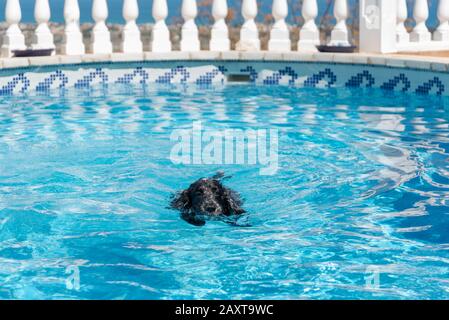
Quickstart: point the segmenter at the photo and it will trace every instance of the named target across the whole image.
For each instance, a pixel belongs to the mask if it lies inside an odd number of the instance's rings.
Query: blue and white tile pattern
[[[142,85],[161,84],[185,84],[208,85],[225,83],[228,75],[241,74],[247,74],[251,82],[262,85],[289,85],[303,87],[332,88],[344,87],[349,88],[380,88],[387,91],[400,91],[410,93],[428,95],[428,94],[449,96],[449,73],[406,68],[399,68],[369,65],[326,63],[289,62],[251,61],[184,61],[163,63],[155,62],[120,64],[109,63],[92,65],[86,64],[55,67],[48,67],[44,70],[29,68],[25,68],[14,70],[4,70],[0,72],[0,95],[10,95],[31,92],[44,92],[55,89],[78,88],[88,88],[99,85],[118,84],[138,84]]]

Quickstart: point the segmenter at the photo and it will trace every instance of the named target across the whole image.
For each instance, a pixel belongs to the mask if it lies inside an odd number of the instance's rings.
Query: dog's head
[[[207,179],[203,178],[190,185],[190,187],[175,196],[171,203],[171,207],[180,210],[184,219],[190,223],[197,225],[204,225],[204,220],[200,217],[213,216],[218,216],[222,215],[227,216],[243,214],[246,211],[241,208],[242,202],[238,194],[223,186],[221,182],[217,179]]]

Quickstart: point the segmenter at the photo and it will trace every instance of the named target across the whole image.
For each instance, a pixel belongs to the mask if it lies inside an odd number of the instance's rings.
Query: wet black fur
[[[169,207],[181,211],[181,218],[192,225],[199,226],[204,226],[207,218],[223,218],[241,215],[246,211],[242,208],[243,202],[238,194],[232,190],[224,186],[221,181],[222,174],[218,174],[212,178],[202,178],[191,184],[189,188],[178,193],[174,196]],[[227,223],[235,224],[235,221],[231,223],[229,219],[224,219]]]

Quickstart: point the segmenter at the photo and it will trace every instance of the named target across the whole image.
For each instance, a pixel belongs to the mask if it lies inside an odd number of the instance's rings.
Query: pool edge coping
[[[130,53],[90,54],[70,56],[64,55],[57,55],[46,57],[12,58],[0,58],[0,71],[6,71],[21,68],[46,67],[62,65],[76,65],[102,63],[122,63],[186,61],[216,61],[285,62],[325,63],[358,65],[396,68],[438,72],[449,72],[449,58],[422,56],[414,56],[395,54],[378,54],[356,53],[347,54],[339,53],[291,52],[270,52],[266,51],[250,52],[229,51],[225,52],[202,51],[196,52],[188,52],[175,51],[167,53],[147,52],[134,54]]]

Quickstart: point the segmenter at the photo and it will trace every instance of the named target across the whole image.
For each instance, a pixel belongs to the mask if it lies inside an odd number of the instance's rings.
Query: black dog
[[[223,186],[221,182],[224,174],[220,173],[211,178],[202,178],[191,184],[189,188],[175,195],[171,202],[171,208],[180,210],[182,219],[191,224],[197,226],[201,226],[205,225],[206,219],[215,218],[224,218],[223,220],[233,225],[237,225],[236,221],[232,221],[229,217],[238,216],[246,212],[241,207],[243,203],[238,194],[232,190]]]

